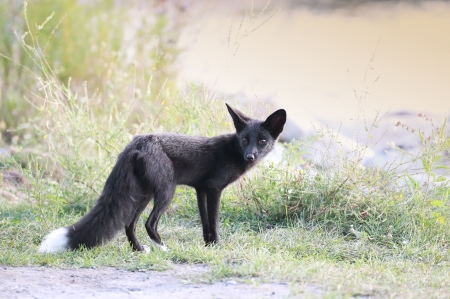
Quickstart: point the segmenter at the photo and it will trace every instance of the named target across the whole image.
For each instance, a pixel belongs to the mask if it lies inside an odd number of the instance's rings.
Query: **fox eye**
[[[244,143],[248,143],[248,139],[246,138],[242,138],[242,142]]]
[[[259,144],[263,145],[267,143],[267,140],[263,139],[260,139],[259,142]]]

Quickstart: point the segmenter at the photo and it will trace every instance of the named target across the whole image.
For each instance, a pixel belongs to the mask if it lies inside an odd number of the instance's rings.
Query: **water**
[[[269,17],[277,8],[277,3],[271,3],[268,10],[257,19],[259,13],[255,8],[253,21],[249,18],[251,2],[226,2],[219,5],[215,2],[202,2],[197,6],[198,12],[182,35],[181,43],[185,48],[180,67],[182,81],[201,83],[212,90],[229,94],[242,94],[251,99],[269,100],[288,110],[290,116],[300,123],[310,118],[317,119],[324,123],[341,124],[348,128],[358,116],[370,119],[378,112],[382,114],[399,110],[427,113],[442,121],[450,112],[450,5],[440,2],[427,3],[420,6],[399,5],[364,5],[357,8],[345,8],[334,10],[316,9],[306,6],[294,8],[288,5],[296,1],[283,1],[279,11],[267,21]],[[259,9],[265,5],[261,2],[256,1]],[[249,32],[266,20],[264,24],[254,31]]]

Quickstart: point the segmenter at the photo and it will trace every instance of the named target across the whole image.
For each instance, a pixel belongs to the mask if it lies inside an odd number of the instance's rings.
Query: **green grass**
[[[131,44],[137,45],[134,60],[144,62],[142,66],[127,62],[120,29],[110,33],[101,28],[110,24],[95,23],[101,16],[116,19],[110,26],[122,29],[129,20],[128,10],[111,2],[86,7],[72,1],[60,1],[61,8],[45,23],[54,8],[55,1],[46,1],[31,10],[32,4],[24,10],[13,1],[0,4],[16,13],[14,20],[24,28],[16,39],[4,18],[0,18],[2,41],[2,76],[8,75],[2,84],[14,92],[1,95],[0,126],[4,142],[16,148],[12,157],[0,157],[0,170],[14,168],[20,170],[29,182],[17,191],[21,203],[0,202],[0,265],[42,265],[56,267],[95,267],[110,266],[128,269],[166,270],[176,263],[208,264],[212,272],[198,279],[212,281],[233,277],[245,281],[288,281],[294,293],[309,297],[340,298],[371,296],[378,298],[448,298],[450,259],[449,246],[450,234],[449,183],[446,178],[450,138],[445,126],[430,132],[418,132],[422,137],[422,153],[419,157],[427,180],[425,185],[406,173],[395,172],[392,167],[364,168],[358,164],[364,148],[357,149],[353,154],[332,156],[329,152],[322,153],[325,164],[317,166],[303,159],[309,139],[284,144],[283,163],[265,162],[224,191],[221,204],[221,243],[212,247],[204,247],[194,189],[178,187],[172,206],[161,220],[160,233],[170,252],[153,249],[149,254],[131,252],[123,231],[111,242],[102,247],[52,255],[38,253],[37,248],[45,235],[55,228],[72,224],[85,214],[95,202],[119,153],[135,134],[157,131],[168,131],[208,136],[234,131],[223,103],[195,85],[182,92],[175,88],[175,74],[169,70],[178,52],[169,29],[174,29],[173,21],[163,14],[146,23]],[[151,207],[142,214],[137,232],[142,244],[150,244],[143,225]],[[102,45],[105,55],[99,60],[81,45]],[[74,57],[63,44],[73,42],[74,37],[78,41]],[[92,36],[86,34],[93,22],[98,25]],[[264,107],[266,116],[272,108]],[[57,14],[67,11],[65,18]],[[61,36],[61,27],[67,34]],[[45,26],[33,27],[37,23]]]
[[[204,263],[210,265],[211,273],[202,279],[208,281],[220,280],[229,277],[237,277],[243,281],[251,280],[257,278],[263,281],[283,281],[292,282],[292,290],[300,292],[309,285],[313,285],[327,295],[341,297],[359,294],[381,297],[411,297],[444,298],[448,296],[448,252],[443,247],[430,244],[412,244],[388,246],[365,239],[349,239],[337,232],[331,232],[317,225],[305,225],[300,222],[289,225],[282,225],[269,229],[252,230],[247,223],[227,223],[221,227],[222,242],[215,247],[205,247],[201,237],[201,228],[197,213],[186,217],[177,212],[171,212],[161,220],[160,231],[170,251],[166,252],[155,250],[148,254],[131,252],[123,233],[110,243],[102,247],[74,252],[67,252],[53,255],[37,253],[37,247],[43,236],[51,229],[72,223],[81,216],[68,213],[62,215],[48,228],[29,205],[2,209],[1,232],[1,249],[4,254],[0,258],[0,263],[8,265],[41,265],[57,267],[95,267],[110,266],[136,270],[162,270],[170,268],[173,263]],[[144,242],[149,244],[143,225],[143,221],[139,221],[138,236]],[[224,201],[230,201],[231,191],[225,193]],[[195,199],[191,198],[188,204],[195,207]],[[222,209],[224,214],[231,213],[226,209]]]

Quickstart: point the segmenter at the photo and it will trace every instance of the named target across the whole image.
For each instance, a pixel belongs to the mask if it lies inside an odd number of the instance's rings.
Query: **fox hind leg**
[[[149,217],[146,222],[145,226],[148,234],[150,238],[154,245],[160,248],[165,251],[167,250],[164,244],[161,240],[160,236],[157,230],[157,228],[161,215],[166,211],[169,206],[171,202],[175,192],[176,184],[172,183],[173,184],[166,184],[164,187],[166,188],[158,188],[159,190],[155,192],[154,199],[154,206],[152,211]]]
[[[139,202],[137,207],[129,221],[125,226],[125,229],[126,235],[132,248],[136,251],[145,251],[145,247],[141,246],[137,238],[136,233],[136,225],[141,214],[144,210],[148,204],[151,198],[149,195],[146,199],[144,199],[140,202]],[[133,198],[131,198],[131,200],[136,200]]]

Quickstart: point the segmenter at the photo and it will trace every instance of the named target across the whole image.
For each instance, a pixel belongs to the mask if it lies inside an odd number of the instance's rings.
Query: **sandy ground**
[[[231,279],[211,284],[199,282],[203,274],[208,273],[209,267],[202,265],[177,265],[173,269],[161,272],[155,271],[130,271],[113,268],[89,269],[63,269],[44,267],[18,267],[0,266],[0,298],[106,298],[110,299],[117,298],[194,298],[198,299],[209,298],[292,298],[288,283],[265,283],[256,285],[237,282]]]

